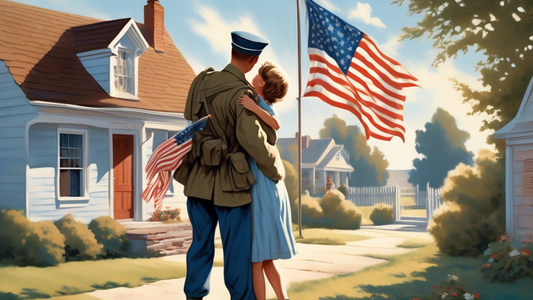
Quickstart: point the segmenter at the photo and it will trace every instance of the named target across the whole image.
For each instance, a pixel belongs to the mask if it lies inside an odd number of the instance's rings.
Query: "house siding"
[[[29,173],[30,187],[29,204],[30,208],[29,216],[32,221],[51,220],[56,220],[69,213],[79,220],[87,223],[98,216],[109,215],[110,209],[109,202],[109,134],[107,129],[87,128],[88,153],[87,172],[85,173],[88,177],[88,200],[81,200],[76,203],[58,200],[56,189],[57,184],[58,144],[57,135],[58,125],[40,123],[30,126],[30,150]],[[67,128],[69,126],[61,126]]]
[[[17,85],[5,64],[4,61],[0,61],[0,195],[0,209],[14,209],[26,211],[26,124],[37,116],[37,109],[31,106],[19,86]]]
[[[88,73],[92,75],[93,77],[106,92],[110,94],[110,59],[109,57],[89,58],[81,57],[80,60]]]
[[[525,195],[523,191],[523,181],[524,163],[526,159],[533,159],[533,145],[524,145],[516,148],[513,154],[514,161],[513,165],[514,203],[514,234],[521,237],[529,237],[533,236],[533,195]]]

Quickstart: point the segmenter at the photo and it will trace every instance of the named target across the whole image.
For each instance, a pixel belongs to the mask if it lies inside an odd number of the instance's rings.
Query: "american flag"
[[[193,135],[196,131],[203,130],[206,126],[210,116],[206,116],[193,123],[166,141],[158,145],[152,154],[145,168],[147,177],[147,185],[141,195],[144,200],[148,203],[153,200],[155,211],[161,211],[164,197],[169,188],[172,181],[171,172],[175,170],[181,165],[183,158],[192,148],[192,139]]]
[[[398,136],[405,142],[404,136],[405,130],[403,123],[403,106],[406,98],[402,88],[419,86],[416,78],[412,75],[398,62],[382,53],[371,39],[364,33],[317,4],[311,0],[307,0],[309,27],[308,51],[310,59],[310,72],[304,96],[314,96],[333,106],[350,111],[360,120],[365,130],[366,138],[373,137],[377,139],[390,141],[394,136]]]

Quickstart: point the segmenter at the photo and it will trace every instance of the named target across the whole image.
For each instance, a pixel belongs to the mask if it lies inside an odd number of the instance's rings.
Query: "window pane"
[[[70,196],[81,196],[81,170],[70,170]]]
[[[68,149],[66,148],[60,148],[60,156],[61,158],[65,158],[68,157],[69,153]]]
[[[68,147],[68,134],[60,134],[60,147]]]
[[[60,167],[69,167],[69,159],[60,159]]]
[[[69,152],[69,156],[70,158],[74,158],[76,157],[75,152],[77,150],[73,149],[70,149]]]
[[[60,195],[61,197],[70,196],[70,171],[68,170],[60,170]]]

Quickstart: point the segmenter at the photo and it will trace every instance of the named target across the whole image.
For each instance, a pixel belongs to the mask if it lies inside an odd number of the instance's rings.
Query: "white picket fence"
[[[426,215],[428,219],[429,220],[433,218],[435,210],[445,205],[441,196],[442,188],[434,189],[436,188],[431,188],[428,182],[427,187],[427,194]]]
[[[426,192],[420,191],[417,186],[416,188],[401,188],[397,186],[377,187],[349,187],[347,190],[347,194],[346,199],[358,206],[373,206],[380,203],[384,203],[393,206],[393,212],[395,221],[401,220],[401,196],[414,196],[416,205],[421,207],[425,207],[428,220],[433,217],[435,210],[445,205],[442,199],[441,194],[442,188],[437,189],[429,187],[428,183]]]
[[[419,186],[417,185],[416,187],[408,188],[401,188],[401,197],[410,197],[414,198],[415,206],[422,208],[426,208],[426,203],[427,193],[419,190]]]
[[[397,186],[389,186],[387,187],[351,187],[347,189],[347,196],[346,198],[357,206],[373,206],[380,203],[384,203],[393,206],[393,213],[395,221],[401,220],[400,188]]]

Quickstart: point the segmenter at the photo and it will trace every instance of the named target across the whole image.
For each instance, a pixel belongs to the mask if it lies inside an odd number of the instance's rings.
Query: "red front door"
[[[130,219],[134,217],[133,204],[133,135],[113,135],[113,151],[114,191],[114,219]]]

